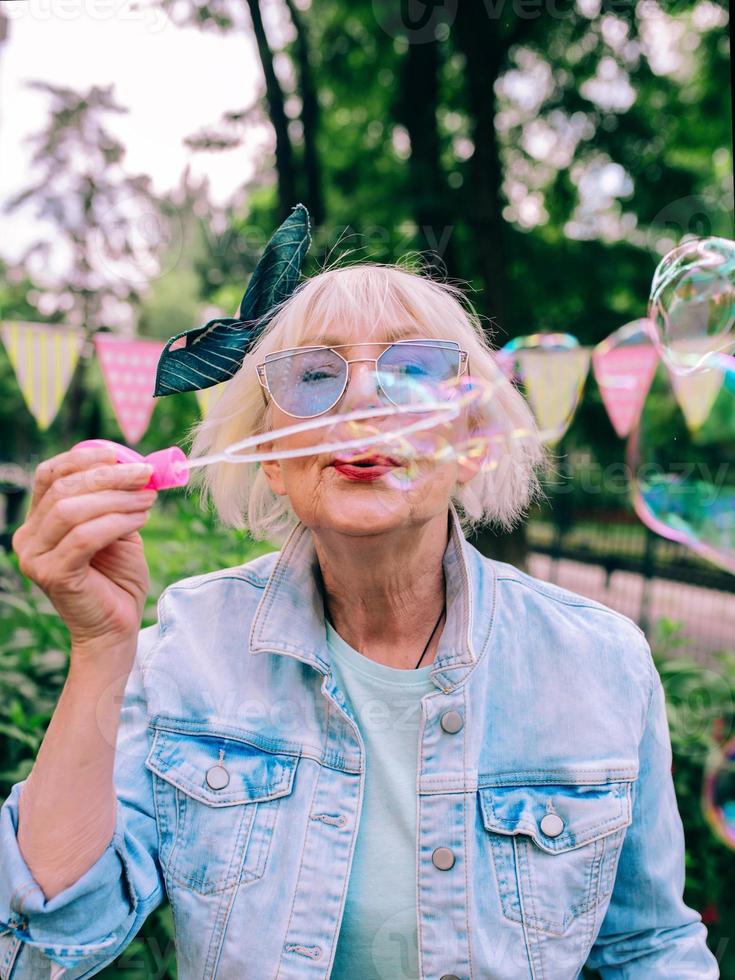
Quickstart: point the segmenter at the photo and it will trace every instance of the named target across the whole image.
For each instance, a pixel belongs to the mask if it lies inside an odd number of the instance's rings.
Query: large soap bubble
[[[735,739],[730,739],[710,760],[705,771],[702,801],[704,814],[715,835],[728,847],[735,849]]]
[[[643,409],[639,425],[629,436],[627,454],[635,510],[642,521],[658,534],[686,545],[699,555],[727,570],[735,573],[735,357],[718,353],[709,359],[706,368],[689,377],[677,378],[676,374],[660,366]],[[672,381],[679,385],[679,398],[672,397]]]
[[[649,316],[656,328],[653,338],[667,366],[678,374],[685,375],[704,370],[714,355],[735,352],[735,242],[724,238],[708,237],[684,242],[664,256],[655,271],[649,297]]]

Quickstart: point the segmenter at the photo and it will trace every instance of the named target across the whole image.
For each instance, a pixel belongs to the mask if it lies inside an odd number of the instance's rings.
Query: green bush
[[[735,951],[729,947],[729,937],[735,924],[735,853],[717,839],[704,818],[701,803],[702,772],[718,741],[732,734],[734,726],[735,653],[724,653],[716,658],[716,667],[704,667],[679,652],[685,641],[674,623],[661,621],[651,641],[654,657],[665,688],[674,759],[673,775],[686,838],[686,902],[701,912],[708,926],[710,947],[718,958],[723,980],[735,980]],[[0,553],[0,702],[0,802],[7,797],[11,786],[28,775],[59,696],[68,668],[68,632],[45,596],[19,572],[16,556]],[[156,600],[165,586],[184,577],[244,562],[271,547],[251,541],[245,533],[220,528],[211,514],[198,510],[194,499],[172,491],[156,505],[143,534],[151,575],[151,587],[143,621],[145,626],[156,620]],[[99,975],[119,977],[121,971],[131,980],[165,980],[176,976],[173,925],[170,906],[166,903],[149,916],[138,936],[115,962]]]
[[[710,666],[705,666],[679,652],[686,642],[677,624],[662,619],[658,624],[652,643],[654,657],[666,693],[667,711],[673,751],[673,777],[686,840],[686,874],[685,901],[699,911],[707,925],[709,945],[719,960],[722,980],[735,979],[735,951],[730,940],[735,926],[735,852],[720,841],[712,831],[704,815],[702,804],[703,771],[716,755],[718,745],[735,734],[735,652],[723,652],[717,655]]]

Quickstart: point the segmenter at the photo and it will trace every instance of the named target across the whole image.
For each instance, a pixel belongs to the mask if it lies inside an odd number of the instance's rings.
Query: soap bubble
[[[722,842],[730,848],[735,849],[735,739],[731,739],[712,756],[705,770],[702,801],[704,815],[713,831]]]
[[[681,377],[660,363],[638,425],[629,438],[627,453],[634,507],[641,520],[656,533],[686,545],[704,558],[731,572],[735,572],[735,357],[714,353],[698,372]]]
[[[191,468],[218,462],[242,463],[311,456],[329,452],[340,455],[344,462],[357,463],[369,456],[378,453],[398,460],[401,465],[386,475],[402,488],[412,485],[421,472],[426,472],[426,464],[454,462],[479,470],[484,465],[493,466],[499,449],[493,452],[493,444],[500,444],[500,435],[488,428],[484,413],[501,379],[492,382],[464,375],[459,378],[438,383],[419,380],[408,382],[412,387],[411,396],[404,405],[387,404],[385,399],[378,405],[345,413],[329,413],[253,436],[232,444],[217,454],[193,458],[187,462]]]
[[[682,375],[691,374],[705,369],[714,354],[735,352],[735,242],[724,238],[708,237],[684,242],[665,255],[655,270],[649,297],[649,316],[655,325],[653,339],[668,367]]]

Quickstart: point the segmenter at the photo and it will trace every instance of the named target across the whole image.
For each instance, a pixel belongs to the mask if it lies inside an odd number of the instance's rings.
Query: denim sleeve
[[[33,877],[19,850],[17,839],[19,795],[25,780],[15,784],[0,810],[0,980],[39,980],[63,975],[64,980],[93,976],[122,953],[134,938],[150,912],[164,900],[165,892],[158,856],[158,840],[153,801],[151,774],[144,765],[148,750],[147,705],[143,687],[142,668],[159,635],[158,623],[140,630],[136,657],[123,694],[115,756],[114,781],[117,800],[115,828],[111,841],[98,859],[78,880],[48,901]]]
[[[639,774],[633,786],[632,821],[625,836],[610,904],[587,963],[606,980],[671,980],[716,980],[720,975],[717,961],[706,943],[706,929],[699,914],[683,902],[685,877],[685,839],[671,772],[672,752],[662,683],[646,642],[645,647],[652,683],[645,728],[639,747]]]

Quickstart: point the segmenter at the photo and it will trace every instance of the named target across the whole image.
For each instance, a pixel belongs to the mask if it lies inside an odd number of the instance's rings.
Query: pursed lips
[[[362,467],[367,468],[372,466],[391,467],[400,466],[399,462],[391,457],[374,454],[373,455],[361,457],[357,455],[353,456],[336,456],[329,465],[336,466]]]
[[[370,456],[352,457],[353,461],[348,462],[349,456],[336,457],[330,465],[334,469],[341,479],[356,483],[370,483],[380,480],[395,469],[400,464],[391,457],[372,454]]]

